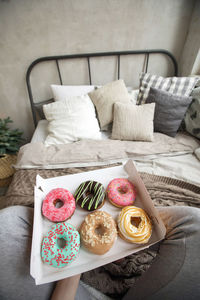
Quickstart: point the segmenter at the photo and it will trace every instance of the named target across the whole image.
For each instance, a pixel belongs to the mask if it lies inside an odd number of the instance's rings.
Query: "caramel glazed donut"
[[[117,237],[117,227],[115,222],[111,215],[103,211],[95,211],[87,216],[81,225],[80,230],[81,242],[85,248],[89,250],[91,252],[97,254],[102,255],[109,251],[110,249],[113,245]]]
[[[93,211],[103,206],[105,201],[105,190],[102,184],[98,182],[94,181],[90,180],[92,181],[86,181],[80,184],[75,192],[74,197],[76,201],[77,204],[82,208],[88,211]]]
[[[152,225],[150,220],[148,216],[144,210],[140,208],[133,206],[127,206],[122,209],[119,215],[118,219],[118,223],[119,233],[120,237],[126,241],[133,243],[140,244],[144,244],[148,242],[151,236],[152,232]]]

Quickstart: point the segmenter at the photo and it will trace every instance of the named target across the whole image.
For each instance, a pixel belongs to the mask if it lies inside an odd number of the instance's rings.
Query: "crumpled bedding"
[[[32,168],[41,169],[50,169],[71,167],[98,166],[108,164],[126,161],[127,159],[144,158],[154,155],[175,155],[178,153],[192,153],[199,147],[200,143],[198,140],[184,133],[178,133],[175,138],[159,133],[154,133],[154,142],[125,141],[115,140],[108,139],[102,140],[83,140],[76,142],[67,144],[53,145],[47,147],[42,143],[33,143],[27,144],[20,149],[17,162],[14,168],[21,169],[28,169]]]

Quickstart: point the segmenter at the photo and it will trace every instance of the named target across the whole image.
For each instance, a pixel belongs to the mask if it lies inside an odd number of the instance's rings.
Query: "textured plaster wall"
[[[185,76],[192,74],[190,73],[196,74],[197,72],[200,76],[200,1],[196,0],[194,7],[188,32],[185,44],[182,55],[180,61],[180,66],[181,66],[180,70],[182,75]]]
[[[154,48],[162,48],[171,51],[179,61],[186,38],[194,3],[194,1],[182,0],[69,0],[0,0],[0,117],[10,116],[14,122],[14,126],[23,130],[25,138],[29,140],[33,131],[33,122],[25,82],[25,75],[27,68],[32,61],[40,56],[63,54],[120,50]],[[150,63],[153,71],[166,75],[169,71],[164,64],[164,70],[159,61],[152,60]],[[107,73],[108,68],[103,67],[100,72],[105,82],[109,80]],[[137,85],[138,77],[131,70],[134,83],[129,79],[128,85]],[[76,76],[73,64],[69,73],[72,75],[71,83],[75,83]],[[37,72],[40,76],[40,84],[46,76],[47,72]]]

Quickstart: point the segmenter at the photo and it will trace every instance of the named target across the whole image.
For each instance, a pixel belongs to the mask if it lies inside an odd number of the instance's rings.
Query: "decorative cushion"
[[[140,76],[140,82],[139,93],[137,101],[137,104],[143,104],[145,103],[149,93],[149,91],[151,87],[156,88],[160,90],[168,91],[170,93],[180,96],[190,96],[191,93],[198,79],[197,77],[169,77],[165,78],[161,76],[153,75],[152,75],[148,73],[142,73]]]
[[[43,105],[44,105],[54,102],[54,99],[48,99],[50,100],[43,101],[42,104],[38,103],[40,104],[35,103],[35,108],[36,112],[38,115],[39,119],[45,119],[45,116],[43,110]]]
[[[153,122],[155,105],[154,103],[141,105],[140,106],[127,103],[114,103],[114,116],[112,132],[112,139],[126,140],[145,141],[153,141]]]
[[[48,104],[43,106],[44,113],[46,118],[49,122],[48,127],[48,135],[45,141],[45,145],[59,144],[63,144],[77,141],[83,139],[101,139],[100,129],[97,118],[96,118],[94,105],[88,95],[83,96],[75,97],[69,97],[64,100]]]
[[[180,96],[172,94],[168,92],[153,88],[150,88],[149,94],[146,100],[146,103],[156,103],[155,109],[154,120],[154,131],[161,132],[172,137],[175,136],[184,117],[186,111],[188,107],[192,100],[192,97]]]
[[[113,106],[115,102],[127,103],[131,103],[129,94],[123,80],[121,78],[120,80],[114,81],[105,85],[105,86],[99,88],[93,91],[88,94],[90,97],[96,108],[101,129],[104,129],[104,127],[113,121]]]
[[[128,92],[130,96],[130,100],[132,104],[136,105],[137,104],[137,100],[139,92],[139,89],[135,89],[127,88],[128,90]]]
[[[186,131],[197,138],[200,139],[200,86],[199,86],[195,88],[194,89],[191,95],[193,99],[185,115],[184,120],[184,126]]]
[[[92,91],[96,88],[96,86],[90,85],[73,86],[61,85],[53,85],[52,83],[51,88],[53,95],[55,101],[61,101],[65,100],[66,97],[71,96],[82,96],[87,94]]]
[[[130,87],[127,88],[129,94],[131,103],[134,105],[136,105],[137,101],[137,99],[139,91],[138,89],[133,89]],[[112,123],[109,124],[103,127],[103,130],[101,132],[102,134],[105,133],[109,134],[111,137],[112,129]]]

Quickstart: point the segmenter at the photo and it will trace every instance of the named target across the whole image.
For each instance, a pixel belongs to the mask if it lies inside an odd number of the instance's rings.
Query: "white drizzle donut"
[[[152,225],[150,220],[148,216],[145,211],[141,208],[140,208],[133,206],[127,206],[122,209],[119,215],[118,219],[118,223],[119,235],[125,240],[132,243],[140,244],[144,244],[148,242],[151,236],[152,232]]]

